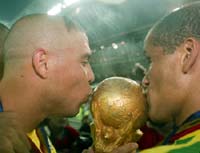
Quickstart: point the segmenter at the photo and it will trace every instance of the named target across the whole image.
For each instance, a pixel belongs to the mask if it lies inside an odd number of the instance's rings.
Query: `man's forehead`
[[[79,42],[83,45],[85,46],[83,47],[88,47],[89,46],[88,43],[88,38],[86,34],[83,32],[77,31],[69,37],[71,38],[69,39],[74,39],[74,40]]]
[[[85,48],[89,49],[89,44],[87,36],[84,32],[76,31],[71,31],[69,35],[69,33],[67,33],[65,38],[63,39],[66,45],[67,44],[68,44],[74,47],[74,46],[84,48],[85,50]]]
[[[89,46],[88,38],[86,34],[87,33],[82,32],[83,40],[83,45],[85,49],[85,55],[83,56],[87,56],[87,57],[91,55],[92,53],[92,52]]]
[[[164,52],[162,47],[160,46],[155,46],[151,40],[147,40],[145,44],[144,45],[144,51],[146,56],[150,58],[153,57],[161,55],[163,55]]]
[[[149,52],[150,44],[148,43],[150,43],[146,38],[144,42],[144,47],[143,47],[145,55],[148,57],[149,57]]]
[[[75,29],[75,30],[70,31],[72,32],[74,36],[80,37],[86,41],[88,41],[88,38],[85,32],[81,31]]]
[[[79,49],[81,52],[81,58],[89,58],[91,56],[92,52],[89,46],[88,42],[84,41],[84,43],[79,45],[81,45],[79,48]]]
[[[152,32],[153,29],[151,29],[147,35],[144,40],[144,47],[145,55],[148,57],[155,56],[161,54],[163,54],[163,50],[164,51],[162,47],[157,45],[155,45],[155,40],[153,35]]]

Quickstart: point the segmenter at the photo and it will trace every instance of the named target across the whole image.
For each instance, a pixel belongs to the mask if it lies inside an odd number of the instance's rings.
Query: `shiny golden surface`
[[[112,77],[102,81],[97,87],[94,92],[92,99],[91,106],[91,110],[94,120],[93,125],[91,125],[93,140],[94,141],[93,146],[96,153],[111,153],[113,149],[114,149],[126,143],[136,141],[140,138],[139,128],[145,123],[146,119],[146,110],[145,99],[142,93],[142,90],[139,84],[133,80],[121,77]]]

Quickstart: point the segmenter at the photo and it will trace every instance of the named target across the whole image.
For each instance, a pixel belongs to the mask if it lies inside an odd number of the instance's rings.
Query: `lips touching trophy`
[[[93,123],[91,126],[92,135],[93,139],[93,148],[95,153],[110,153],[116,148],[127,143],[132,142],[136,142],[142,136],[142,132],[138,129],[145,123],[146,119],[146,110],[145,99],[142,93],[142,90],[140,86],[137,82],[127,78],[119,77],[111,77],[104,80],[96,87],[92,98],[91,105],[91,110],[93,118]]]

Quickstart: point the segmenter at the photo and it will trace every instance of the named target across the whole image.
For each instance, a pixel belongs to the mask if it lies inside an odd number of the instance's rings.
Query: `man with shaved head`
[[[200,2],[195,2],[173,11],[155,24],[146,36],[144,47],[147,55],[151,61],[151,65],[147,74],[143,81],[143,83],[146,88],[146,93],[149,107],[148,114],[151,122],[154,126],[161,127],[169,127],[168,133],[165,133],[166,137],[160,146],[142,151],[142,153],[200,153],[200,88],[199,84],[200,80],[200,17]]]
[[[47,139],[46,144],[43,148],[43,145],[39,138],[39,134],[34,130],[42,120],[51,115],[69,116],[73,116],[77,114],[82,103],[86,102],[88,97],[91,93],[90,83],[94,80],[94,75],[88,60],[91,54],[87,37],[84,32],[81,31],[75,23],[65,17],[55,17],[39,14],[26,16],[18,20],[12,27],[8,35],[4,45],[3,55],[4,57],[4,73],[0,87],[0,95],[2,108],[2,112],[0,114],[0,153],[26,153],[30,152],[30,144],[32,147],[32,152],[55,152],[55,150],[46,146],[51,146]],[[26,133],[30,133],[28,134],[31,144],[27,141]]]
[[[65,116],[73,116],[77,114],[81,105],[82,104],[87,101],[88,97],[91,93],[90,83],[94,80],[94,75],[89,63],[89,58],[91,54],[87,37],[83,31],[73,21],[66,17],[56,16],[49,16],[42,14],[28,15],[20,19],[12,26],[5,42],[3,52],[4,72],[0,87],[1,110],[0,117],[0,153],[52,153],[56,152],[47,138],[39,131],[34,130],[46,117],[54,115]],[[129,151],[135,149],[136,146],[131,143],[125,146],[120,147],[118,151],[119,153],[125,148]]]

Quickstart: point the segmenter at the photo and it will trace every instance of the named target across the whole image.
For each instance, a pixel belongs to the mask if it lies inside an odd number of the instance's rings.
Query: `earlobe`
[[[48,60],[47,55],[47,51],[43,49],[37,49],[33,54],[32,58],[32,62],[33,68],[36,74],[40,77],[44,79],[48,78],[47,77],[48,71],[48,66],[47,64]]]
[[[191,68],[192,68],[195,63],[197,59],[200,47],[199,45],[200,45],[198,41],[193,38],[189,38],[186,40],[185,41],[183,45],[184,49],[183,55],[181,61],[182,59],[182,72],[186,74],[187,73],[188,73]]]

